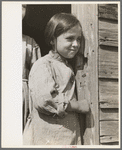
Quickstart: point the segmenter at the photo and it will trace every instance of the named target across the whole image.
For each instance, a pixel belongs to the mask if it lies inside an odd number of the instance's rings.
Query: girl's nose
[[[72,46],[76,46],[74,47],[78,46],[78,44],[77,40],[74,40],[72,44]]]

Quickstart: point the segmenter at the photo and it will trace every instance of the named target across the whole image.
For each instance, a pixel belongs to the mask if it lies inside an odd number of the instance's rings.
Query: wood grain
[[[99,49],[99,78],[118,78],[118,53],[117,48],[108,47],[102,46],[100,46]]]
[[[117,80],[111,80],[99,79],[99,98],[100,108],[118,108],[119,104],[118,95],[118,84]]]
[[[102,45],[115,46],[117,47],[118,45],[118,23],[111,22],[107,22],[106,20],[103,21],[99,20],[99,45]]]
[[[99,60],[99,96],[100,116],[100,145],[118,145],[119,138],[118,137],[118,129],[119,121],[118,123],[119,118],[118,109],[119,104],[118,95],[118,68],[118,6],[115,4],[99,4],[98,10],[99,14],[98,13],[99,19],[99,56],[98,54]]]
[[[119,140],[117,136],[111,135],[113,136],[108,135],[110,136],[106,136],[100,137],[100,142],[101,144],[105,144],[106,142],[106,145],[118,145],[118,140]]]
[[[119,133],[118,135],[119,131],[119,122],[117,121],[101,121],[100,124],[100,143],[114,142],[118,142],[119,140]]]
[[[118,109],[100,109],[100,121],[118,121],[119,119]]]
[[[99,4],[99,8],[98,6],[99,12],[99,18],[103,18],[110,19],[118,20],[118,5],[116,4]]]
[[[86,4],[80,5],[74,4],[76,5],[72,5],[72,12],[80,21],[82,26],[85,39],[85,47],[84,51],[82,48],[82,52],[84,52],[84,60],[86,60],[86,62],[84,66],[83,65],[83,70],[79,70],[80,67],[76,69],[78,69],[76,77],[79,77],[77,78],[78,80],[77,81],[79,88],[77,87],[79,90],[81,96],[80,97],[84,98],[89,101],[91,105],[90,106],[91,110],[86,116],[86,127],[84,135],[84,145],[99,145],[99,127],[98,110],[99,112],[98,105],[98,66],[97,62],[98,56],[98,13],[98,9],[96,4]],[[79,82],[80,84],[81,82],[81,88],[80,86]],[[84,71],[84,75],[83,73]]]
[[[109,143],[105,142],[107,143],[100,143],[100,145],[119,145],[119,142],[107,142]]]

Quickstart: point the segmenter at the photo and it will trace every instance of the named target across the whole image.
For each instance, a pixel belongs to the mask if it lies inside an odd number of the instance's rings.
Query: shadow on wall
[[[79,85],[81,88],[81,86],[83,87],[79,90],[82,90],[80,94],[79,93],[80,97],[79,95],[79,100],[85,99],[89,101],[90,101],[90,98],[88,86],[88,81],[87,83],[88,78],[86,72],[88,65],[88,54],[86,57],[84,56],[85,50],[85,39],[84,35],[83,35],[81,43],[81,48],[78,53],[74,59],[75,60],[71,62],[73,67],[74,67],[75,72],[76,76],[76,79],[77,77],[78,74],[78,80],[77,78],[76,80],[77,91],[78,89]],[[79,121],[81,129],[81,136],[82,144],[84,145],[85,141],[84,143],[84,135],[88,132],[89,128],[93,128],[94,126],[94,118],[91,110],[91,108],[89,112],[86,116],[86,114],[79,114]],[[78,98],[78,90],[77,92],[76,90],[77,96],[77,100]],[[80,75],[79,73],[80,70]],[[86,120],[87,117],[87,122]]]

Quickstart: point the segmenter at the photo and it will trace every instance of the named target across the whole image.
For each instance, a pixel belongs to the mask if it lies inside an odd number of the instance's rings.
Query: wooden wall
[[[83,145],[119,145],[119,116],[118,111],[119,113],[118,94],[118,71],[119,73],[118,66],[118,8],[117,4],[81,4],[83,5],[72,4],[72,13],[79,19],[81,23],[83,28],[84,38],[84,43],[82,43],[81,51],[77,57],[76,70],[77,71],[76,75],[76,79],[78,95],[78,100],[87,99],[90,103],[91,112],[85,116],[81,114],[80,118],[81,127],[83,138]]]
[[[99,85],[99,109],[100,119],[99,117],[100,125],[100,145],[117,145],[119,140],[118,133],[119,126],[118,111],[119,106],[118,102],[118,71],[119,73],[118,66],[118,8],[117,4],[99,4],[98,7],[98,24],[99,34],[98,32],[99,38],[99,50],[98,54],[99,64],[98,81]]]

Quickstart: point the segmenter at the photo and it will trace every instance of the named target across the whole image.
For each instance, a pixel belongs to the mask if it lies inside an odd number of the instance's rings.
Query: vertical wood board
[[[80,93],[84,92],[82,96],[83,97],[89,101],[90,105],[91,111],[86,117],[86,129],[84,135],[84,145],[99,145],[99,120],[98,115],[99,117],[98,110],[98,63],[97,59],[98,53],[97,55],[98,49],[98,18],[97,5],[95,4],[87,4],[79,5],[76,4],[72,5],[72,13],[76,15],[76,17],[80,20],[85,38],[85,44],[84,59],[86,59],[87,60],[85,65],[84,66],[83,70],[78,70],[79,74],[81,77],[80,81],[78,79],[78,82],[83,82],[85,83],[83,85],[84,91],[79,90]],[[80,90],[80,83],[79,85],[78,84]]]

